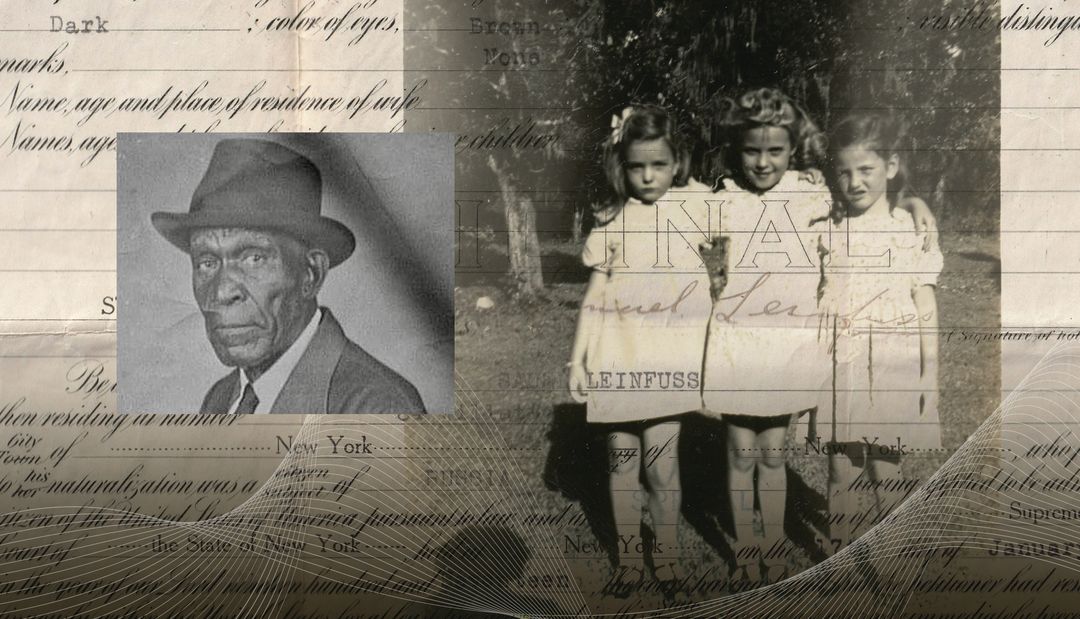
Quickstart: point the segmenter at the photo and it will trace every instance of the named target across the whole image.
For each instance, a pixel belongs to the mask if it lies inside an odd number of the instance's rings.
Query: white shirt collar
[[[292,344],[256,381],[252,383],[259,402],[253,414],[264,414],[269,413],[273,404],[277,399],[286,382],[314,337],[323,314],[321,307],[314,314],[312,318],[296,340]],[[239,395],[230,408],[229,413],[233,414],[237,409],[244,390],[250,382],[242,369],[239,373],[240,383]]]

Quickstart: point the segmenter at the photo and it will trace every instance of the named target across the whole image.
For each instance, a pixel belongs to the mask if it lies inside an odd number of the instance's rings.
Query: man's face
[[[313,300],[304,294],[305,268],[304,249],[299,242],[280,234],[243,229],[212,228],[193,231],[190,240],[190,251],[193,267],[193,289],[196,300],[203,314],[208,338],[219,359],[227,366],[265,369],[289,347],[306,325]]]

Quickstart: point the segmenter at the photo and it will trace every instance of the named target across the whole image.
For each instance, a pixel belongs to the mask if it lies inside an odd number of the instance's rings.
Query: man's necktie
[[[252,383],[248,383],[244,389],[243,394],[235,413],[238,414],[253,414],[259,403],[259,399],[255,393]]]

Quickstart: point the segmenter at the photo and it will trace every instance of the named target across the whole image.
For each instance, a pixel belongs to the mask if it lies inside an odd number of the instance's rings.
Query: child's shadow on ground
[[[683,486],[683,513],[686,519],[713,548],[733,566],[736,558],[729,542],[734,539],[734,526],[728,489],[726,455],[726,426],[721,420],[698,414],[690,414],[683,418],[680,442],[680,470]],[[787,494],[785,509],[785,533],[794,544],[801,548],[815,561],[824,559],[825,555],[818,545],[816,530],[827,530],[826,519],[827,503],[824,497],[813,488],[791,467],[786,466]]]
[[[787,467],[787,495],[785,515],[785,530],[789,538],[798,546],[802,548],[814,563],[824,560],[827,556],[819,543],[820,534],[827,534],[829,529],[827,517],[828,511],[827,500],[822,494],[809,486],[797,472]],[[820,543],[827,543],[823,538]]]
[[[550,445],[544,476],[546,488],[559,492],[569,501],[578,502],[591,529],[613,563],[617,562],[618,550],[608,490],[606,436],[602,425],[588,424],[584,405],[564,403],[556,406],[548,437]],[[729,542],[734,532],[727,486],[725,453],[726,435],[725,425],[721,420],[690,413],[682,418],[679,459],[683,490],[683,514],[686,520],[729,564],[734,565],[735,558]],[[788,497],[786,504],[786,534],[815,561],[825,558],[817,543],[818,531],[827,531],[825,498],[805,482],[795,471],[787,467]],[[692,550],[684,549],[684,554],[691,554]]]
[[[612,563],[616,563],[618,555],[617,539],[609,496],[608,467],[606,449],[606,434],[602,425],[586,422],[586,408],[582,405],[565,403],[555,406],[551,428],[548,436],[550,447],[545,469],[545,484],[548,489],[560,492],[565,499],[578,503],[594,535],[606,550]],[[687,415],[682,421],[679,456],[683,490],[683,515],[711,546],[733,563],[734,555],[725,539],[723,529],[732,530],[723,458],[724,430],[721,422],[698,415]]]
[[[556,404],[548,437],[550,446],[544,474],[544,483],[549,490],[558,491],[569,501],[578,502],[591,529],[613,563],[617,562],[618,550],[609,495],[608,465],[606,450],[606,434],[601,426],[586,422],[586,406],[572,403]]]
[[[688,523],[696,529],[706,543],[713,547],[729,564],[734,564],[735,557],[728,540],[733,531],[728,491],[724,448],[726,437],[725,425],[719,420],[696,414],[690,414],[683,417],[680,438],[680,472],[683,489],[683,514]]]

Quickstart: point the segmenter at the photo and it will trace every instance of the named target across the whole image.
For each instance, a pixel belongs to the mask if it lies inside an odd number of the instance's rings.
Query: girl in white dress
[[[821,241],[824,262],[821,306],[835,372],[826,391],[832,401],[822,401],[818,408],[818,435],[831,436],[829,488],[831,551],[849,542],[853,534],[850,524],[860,508],[848,489],[857,478],[868,483],[873,502],[871,517],[855,521],[872,522],[895,507],[905,494],[900,464],[902,454],[941,449],[938,409],[938,320],[934,290],[944,261],[936,242],[924,252],[924,236],[914,231],[910,213],[893,207],[906,184],[901,159],[903,134],[897,121],[878,112],[847,116],[829,133],[836,187],[842,199],[832,220],[823,226]]]
[[[646,503],[657,542],[649,550],[656,568],[670,565],[657,559],[678,557],[677,529],[681,500],[678,454],[679,414],[700,410],[701,364],[710,309],[709,284],[698,246],[707,239],[708,215],[704,200],[711,193],[708,187],[689,181],[689,154],[672,115],[658,106],[635,106],[613,120],[613,134],[605,145],[605,173],[618,200],[617,205],[598,215],[599,224],[588,236],[583,253],[584,264],[593,269],[581,310],[570,362],[569,390],[576,401],[588,403],[587,420],[607,427],[610,468],[610,493],[618,538],[620,565],[644,572],[641,536],[642,506],[639,476],[644,468]]]
[[[772,579],[785,573],[791,546],[784,531],[786,492],[786,436],[791,416],[812,410],[818,403],[828,363],[820,344],[817,294],[821,275],[815,224],[829,218],[832,197],[816,170],[825,160],[825,137],[799,105],[776,89],[756,89],[726,103],[717,121],[721,130],[719,160],[710,167],[727,176],[710,201],[720,203],[720,233],[728,239],[727,284],[713,308],[707,340],[703,396],[706,413],[720,415],[727,423],[728,489],[734,524],[736,566],[751,580],[759,579],[762,563]],[[935,222],[924,201],[914,198],[905,203],[923,227],[932,229]],[[755,503],[760,509],[760,536],[755,529]]]
[[[736,564],[748,579],[758,579],[760,566],[786,565],[787,551],[783,526],[786,494],[785,441],[791,415],[815,407],[825,366],[816,338],[817,308],[815,295],[819,274],[818,257],[812,242],[811,223],[829,216],[829,193],[823,184],[800,176],[799,170],[814,168],[824,159],[824,136],[803,110],[781,91],[759,88],[727,102],[717,122],[723,131],[720,167],[728,177],[712,199],[721,200],[720,233],[730,240],[727,255],[727,285],[712,310],[705,361],[704,403],[707,413],[720,415],[727,422],[727,479],[734,524]],[[755,534],[754,498],[760,507],[761,538]]]

